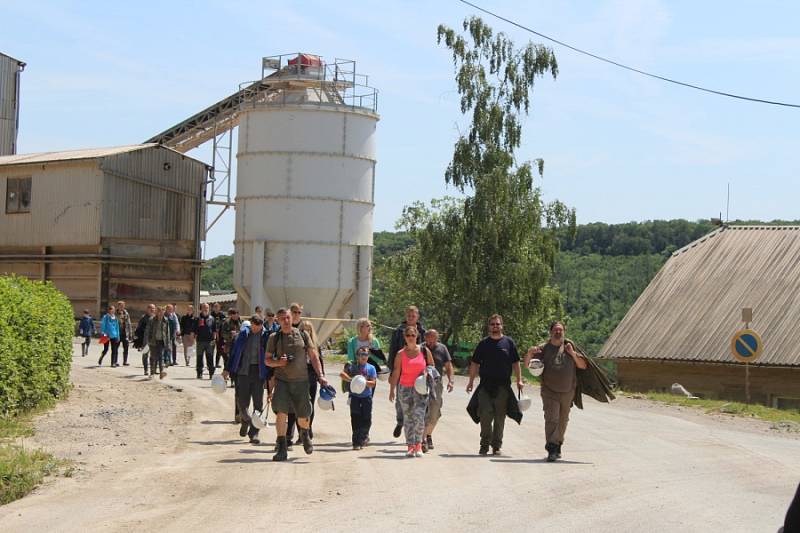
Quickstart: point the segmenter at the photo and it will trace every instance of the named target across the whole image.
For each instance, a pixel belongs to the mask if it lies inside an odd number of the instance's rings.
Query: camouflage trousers
[[[407,387],[400,385],[398,388],[398,401],[401,407],[403,415],[403,426],[407,445],[414,445],[422,442],[424,437],[426,409],[427,408],[428,396],[419,394],[413,386]]]

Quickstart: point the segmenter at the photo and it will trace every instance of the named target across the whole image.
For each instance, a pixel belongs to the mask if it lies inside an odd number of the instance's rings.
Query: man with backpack
[[[282,308],[277,311],[276,316],[281,329],[270,336],[266,348],[266,365],[274,370],[276,380],[272,403],[273,409],[277,416],[276,428],[277,432],[277,452],[273,457],[273,461],[286,461],[288,457],[287,433],[288,421],[288,413],[293,412],[296,416],[305,453],[310,455],[314,450],[308,431],[311,412],[311,402],[309,394],[309,377],[307,362],[311,364],[317,376],[320,386],[327,386],[328,382],[324,375],[317,349],[310,340],[307,334],[292,326],[292,318],[288,309]]]

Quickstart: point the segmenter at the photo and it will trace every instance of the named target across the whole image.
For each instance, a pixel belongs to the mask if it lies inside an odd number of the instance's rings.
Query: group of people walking
[[[174,305],[158,306],[150,304],[134,330],[124,302],[120,301],[101,318],[100,333],[106,340],[98,365],[110,349],[112,366],[118,366],[118,346],[123,345],[123,365],[128,365],[129,340],[136,348],[144,348],[143,363],[145,375],[165,377],[165,367],[177,364],[177,344],[182,344],[186,366],[196,345],[196,376],[200,380],[206,367],[210,380],[223,361],[222,377],[235,388],[234,415],[241,436],[258,445],[260,425],[252,418],[264,412],[264,394],[276,415],[275,461],[285,461],[294,444],[301,444],[306,454],[313,453],[313,423],[318,390],[326,399],[336,395],[326,376],[323,359],[312,323],[302,320],[302,304],[293,303],[274,312],[257,307],[254,314],[245,321],[233,307],[224,314],[217,303],[212,311],[205,302],[196,317],[192,305],[178,318]],[[380,380],[388,375],[390,400],[396,407],[395,439],[404,433],[408,457],[421,457],[434,447],[433,434],[441,415],[445,389],[451,393],[454,386],[453,359],[436,330],[423,328],[417,306],[407,306],[404,321],[393,331],[387,358],[368,318],[359,319],[356,324],[357,334],[347,341],[348,362],[339,375],[348,397],[353,450],[369,445],[374,395]],[[548,462],[560,459],[571,408],[575,402],[579,371],[587,369],[587,359],[566,337],[563,323],[551,323],[549,341],[530,348],[522,358],[513,339],[503,334],[503,318],[495,313],[488,319],[488,335],[478,343],[470,359],[467,392],[473,393],[466,410],[480,428],[479,455],[501,455],[506,417],[520,422],[522,415],[518,400],[525,386],[522,376],[522,363],[527,367],[534,358],[542,362],[541,396],[544,414],[545,446]],[[89,340],[95,333],[94,321],[86,310],[78,328],[83,337],[82,356],[88,353]],[[295,427],[298,432],[297,442],[293,442]],[[517,390],[512,390],[512,376]]]

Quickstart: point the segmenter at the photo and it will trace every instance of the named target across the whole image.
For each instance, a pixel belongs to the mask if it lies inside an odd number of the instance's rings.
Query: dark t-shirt
[[[213,340],[213,336],[215,329],[215,321],[213,316],[200,314],[196,320],[196,332],[198,341],[209,341]]]
[[[506,335],[497,340],[487,337],[480,341],[473,353],[471,361],[479,365],[479,376],[483,385],[498,385],[510,384],[513,364],[520,361],[516,346],[513,340]]]
[[[444,370],[444,365],[448,362],[453,360],[447,348],[444,344],[437,342],[435,346],[432,349],[426,342],[425,346],[431,351],[434,361],[435,367],[440,374],[443,374]]]
[[[542,374],[542,385],[547,388],[555,392],[568,392],[574,390],[576,386],[576,366],[573,357],[568,354],[565,349],[559,352],[560,347],[554,345],[548,342],[541,346],[542,350],[542,354],[537,358],[541,359],[544,365],[544,370]]]

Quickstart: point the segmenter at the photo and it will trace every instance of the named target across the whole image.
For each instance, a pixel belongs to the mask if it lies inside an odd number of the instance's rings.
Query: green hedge
[[[73,310],[66,296],[49,283],[36,282],[17,276],[0,276],[0,416],[12,415],[49,402],[63,395],[69,385],[69,375],[72,356]]]

